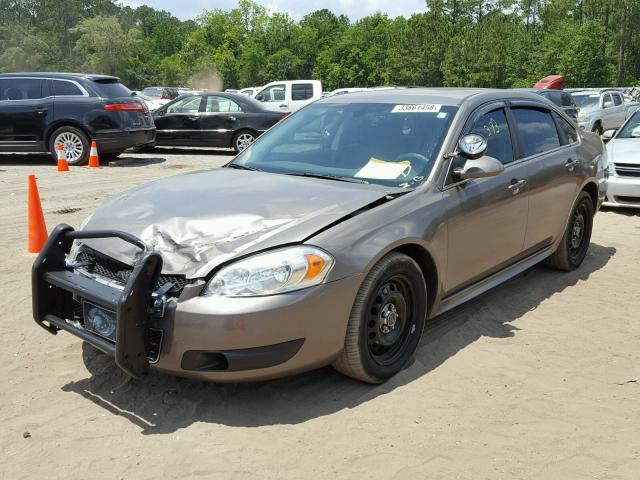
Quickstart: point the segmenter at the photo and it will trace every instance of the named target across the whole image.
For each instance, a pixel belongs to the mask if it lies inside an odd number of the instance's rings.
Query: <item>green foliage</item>
[[[640,73],[640,0],[426,0],[427,12],[393,19],[378,12],[354,23],[325,9],[310,13],[297,22],[284,13],[273,13],[251,0],[239,0],[236,8],[226,12],[219,9],[205,11],[195,20],[181,21],[168,13],[144,5],[134,9],[111,0],[0,0],[0,71],[79,70],[118,75],[133,89],[155,84],[216,88],[232,88],[260,85],[276,80],[303,78],[321,78],[325,89],[359,86],[394,85],[510,87],[528,87],[547,74],[565,74],[568,86],[597,86],[638,84]]]

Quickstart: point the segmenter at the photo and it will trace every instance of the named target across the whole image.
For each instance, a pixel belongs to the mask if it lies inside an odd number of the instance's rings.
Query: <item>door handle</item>
[[[199,117],[195,116],[191,116],[187,118],[190,120],[195,121],[199,119]]]
[[[230,116],[229,118],[231,121],[235,121],[238,119],[234,116]]]
[[[569,158],[565,165],[565,169],[566,167],[569,171],[573,171],[574,169],[577,165],[579,163],[578,160]]]
[[[526,185],[527,181],[524,179],[519,180],[513,179],[511,183],[508,187],[508,188],[514,196],[515,195],[519,194],[522,188]]]
[[[36,113],[40,115],[44,114],[48,112],[48,108],[44,107],[37,107],[36,109]]]
[[[287,108],[287,105],[286,104],[282,104],[281,103],[280,108]]]

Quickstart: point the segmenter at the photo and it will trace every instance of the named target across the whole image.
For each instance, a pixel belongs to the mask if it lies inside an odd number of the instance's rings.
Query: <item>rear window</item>
[[[513,108],[512,111],[516,123],[518,135],[523,157],[527,157],[545,152],[560,147],[560,140],[554,120],[550,112],[531,108]]]
[[[557,91],[546,91],[543,96],[544,96],[558,106],[561,106],[562,102],[561,97],[561,93]]]
[[[313,97],[313,84],[293,84],[291,93],[292,97],[292,101],[300,101],[307,100]]]
[[[142,93],[151,97],[155,97],[160,98],[162,95],[162,88],[156,87],[147,87],[142,90]]]
[[[567,93],[563,93],[561,98],[563,107],[575,107],[575,103],[571,94]]]
[[[107,98],[129,97],[133,94],[128,88],[121,83],[117,81],[107,80],[109,81],[98,80],[100,81],[94,81],[94,85],[102,97]]]

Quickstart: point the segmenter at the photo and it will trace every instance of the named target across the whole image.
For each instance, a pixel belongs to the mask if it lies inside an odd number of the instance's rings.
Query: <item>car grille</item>
[[[640,177],[640,164],[631,164],[615,163],[615,170],[617,175],[628,177]]]
[[[100,276],[124,285],[133,271],[133,267],[125,264],[83,245],[76,257],[76,263],[80,264],[84,270],[91,274]],[[161,274],[154,288],[156,290],[170,281],[173,285],[168,293],[173,296],[179,296],[185,287],[189,282],[184,275],[169,275]]]

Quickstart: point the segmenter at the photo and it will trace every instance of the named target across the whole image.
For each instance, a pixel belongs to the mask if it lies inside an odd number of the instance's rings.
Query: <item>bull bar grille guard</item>
[[[32,267],[32,300],[33,316],[36,323],[51,333],[56,335],[59,330],[65,330],[81,338],[100,350],[115,357],[116,364],[130,376],[139,377],[147,373],[149,367],[147,338],[149,324],[152,318],[163,318],[166,302],[165,293],[171,287],[153,291],[162,271],[162,258],[157,252],[150,252],[145,243],[134,235],[115,230],[76,231],[70,225],[60,224],[52,232]],[[73,267],[67,265],[66,258],[75,239],[117,238],[134,245],[143,251],[136,262],[123,290],[99,282],[92,278],[75,272]],[[116,313],[117,324],[115,344],[88,330],[65,321],[74,318],[74,300],[77,297]]]

